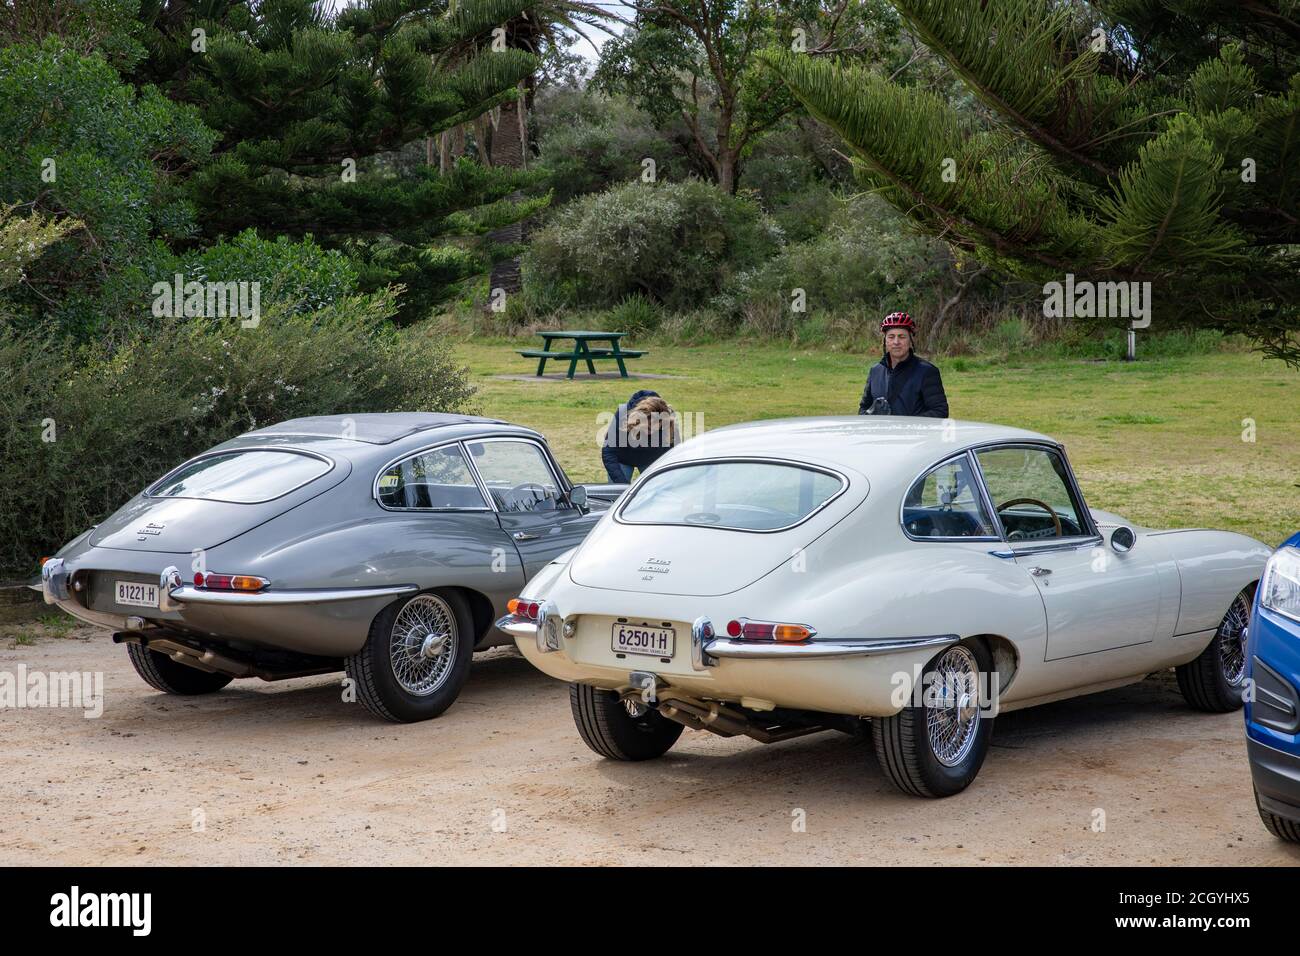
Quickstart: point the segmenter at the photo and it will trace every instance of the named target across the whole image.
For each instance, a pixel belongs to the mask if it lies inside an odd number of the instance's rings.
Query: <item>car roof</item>
[[[365,413],[294,418],[271,426],[246,433],[240,437],[264,436],[316,437],[353,440],[370,444],[386,445],[420,432],[452,425],[469,424],[508,424],[500,420],[457,414],[412,412]]]
[[[360,413],[352,415],[321,416],[293,419],[246,433],[214,447],[210,452],[247,448],[285,448],[347,458],[357,464],[388,461],[442,442],[482,437],[517,436],[544,441],[544,437],[532,429],[495,419],[474,416],[433,413]]]
[[[739,424],[708,430],[672,451],[672,461],[735,456],[774,457],[852,468],[875,480],[897,471],[901,480],[911,480],[921,469],[970,447],[999,442],[1061,443],[1043,434],[1003,425],[947,419],[895,416],[859,416],[776,419]]]

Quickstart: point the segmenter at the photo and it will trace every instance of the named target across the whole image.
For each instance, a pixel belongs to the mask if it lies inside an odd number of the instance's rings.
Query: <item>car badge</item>
[[[642,581],[648,581],[653,580],[652,574],[667,574],[670,570],[671,561],[664,560],[650,557],[638,568],[638,572],[643,572]]]

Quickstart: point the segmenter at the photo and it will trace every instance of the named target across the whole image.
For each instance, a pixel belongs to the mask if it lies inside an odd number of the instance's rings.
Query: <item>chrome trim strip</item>
[[[959,642],[959,635],[952,634],[909,638],[855,639],[831,641],[825,640],[799,644],[784,644],[777,642],[752,642],[718,638],[704,645],[703,650],[713,657],[733,659],[819,659],[874,656],[933,648],[942,648]]]
[[[1054,539],[1044,544],[1034,544],[1030,542],[1010,542],[1009,547],[1016,556],[1025,556],[1062,551],[1071,551],[1091,547],[1096,547],[1104,544],[1104,538],[1099,536],[1081,537],[1077,536],[1066,539]]]
[[[172,589],[169,593],[171,600],[182,604],[262,607],[317,604],[398,596],[418,592],[418,586],[412,584],[384,587],[307,590],[275,590],[247,593],[228,591],[208,591],[187,585]]]

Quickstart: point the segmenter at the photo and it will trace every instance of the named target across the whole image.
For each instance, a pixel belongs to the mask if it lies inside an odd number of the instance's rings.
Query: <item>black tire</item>
[[[139,644],[131,643],[126,645],[129,658],[137,673],[146,683],[160,691],[174,695],[191,696],[213,693],[225,687],[233,678],[227,674],[205,671],[177,662],[163,653],[151,650]]]
[[[1195,660],[1175,668],[1180,691],[1190,706],[1201,711],[1215,713],[1231,712],[1242,707],[1246,671],[1244,630],[1249,620],[1253,591],[1253,587],[1244,590],[1236,597],[1221,621],[1213,639]]]
[[[399,599],[380,612],[372,623],[366,643],[359,652],[345,659],[345,674],[352,680],[357,699],[374,715],[388,721],[406,723],[428,720],[440,715],[456,700],[468,677],[475,641],[472,614],[464,597],[456,591],[438,589]],[[430,613],[437,628],[447,624],[445,648],[432,663],[417,652],[414,641],[419,629],[410,622],[423,611]],[[432,682],[427,691],[414,681],[419,673],[397,673],[396,667],[426,668],[446,664],[427,680]],[[450,660],[441,663],[441,655],[449,648],[451,653]]]
[[[575,683],[570,683],[570,700],[574,721],[583,740],[591,750],[608,759],[624,761],[640,761],[660,757],[674,745],[683,730],[683,726],[664,717],[658,711],[649,708],[640,716],[634,718],[615,692]]]
[[[920,703],[910,704],[895,716],[872,719],[873,739],[878,762],[886,777],[903,792],[915,796],[934,798],[950,796],[962,791],[974,780],[986,756],[991,737],[993,720],[977,706],[969,741],[962,732],[963,743],[952,755],[952,765],[947,764],[936,754],[927,729],[928,706],[923,699]],[[971,655],[981,678],[992,672],[991,655],[979,641],[968,644],[959,644],[941,651],[925,668],[922,676],[935,673],[937,665],[952,652]],[[977,689],[981,690],[986,684],[981,680]]]
[[[1300,822],[1293,821],[1276,815],[1267,810],[1260,804],[1258,792],[1256,790],[1255,797],[1258,813],[1266,829],[1275,837],[1284,841],[1294,843],[1300,843]]]

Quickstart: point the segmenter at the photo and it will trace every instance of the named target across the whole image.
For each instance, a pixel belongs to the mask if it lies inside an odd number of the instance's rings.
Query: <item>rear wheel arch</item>
[[[443,590],[458,592],[465,599],[469,606],[473,622],[476,649],[489,636],[497,617],[491,600],[481,592],[469,587],[450,587]]]
[[[963,643],[980,642],[993,658],[994,668],[998,675],[998,693],[1003,693],[1010,687],[1020,668],[1021,656],[1016,644],[1005,636],[989,633],[970,635],[963,639]]]

